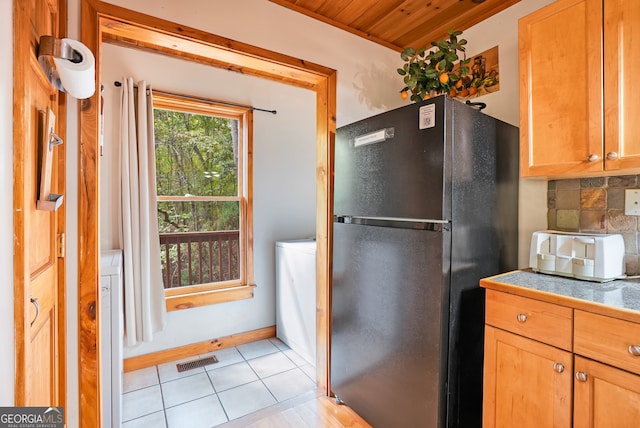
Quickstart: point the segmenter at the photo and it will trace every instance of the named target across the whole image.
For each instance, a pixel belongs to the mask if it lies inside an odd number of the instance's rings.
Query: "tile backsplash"
[[[636,175],[603,177],[560,180],[552,180],[548,182],[548,228],[554,230],[589,233],[618,233],[623,236],[625,244],[625,266],[627,275],[637,275],[639,271],[639,241],[640,236],[638,216],[625,216],[624,207],[625,189],[640,187],[640,176]]]

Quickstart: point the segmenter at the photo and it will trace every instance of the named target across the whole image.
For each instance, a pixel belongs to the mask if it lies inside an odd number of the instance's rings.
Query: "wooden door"
[[[30,0],[26,1],[14,1],[14,216],[14,282],[16,357],[15,404],[19,406],[63,406],[65,397],[64,284],[63,250],[62,246],[65,214],[64,205],[56,211],[36,210],[40,178],[39,151],[45,113],[49,107],[56,116],[55,133],[64,138],[64,103],[58,92],[51,84],[37,61],[37,49],[40,35],[60,36],[60,23],[67,10],[58,8],[58,0]],[[55,147],[53,152],[51,193],[64,194],[64,144]]]
[[[521,161],[520,171],[522,176],[552,176],[573,175],[603,170],[602,153],[602,40],[602,0],[558,0],[519,20],[520,105]]]
[[[640,376],[578,356],[575,356],[575,363],[576,379],[574,385],[574,419],[576,427],[585,428],[614,428],[637,427],[640,420]]]
[[[483,404],[483,428],[537,428],[542,427],[567,428],[571,427],[572,373],[572,356],[569,352],[486,325],[485,336],[484,387]]]
[[[640,114],[640,81],[636,75],[640,65],[640,3],[636,0],[604,0],[604,50],[605,54],[604,69],[605,165],[606,170],[615,170],[633,168],[640,168],[640,122],[637,118]]]

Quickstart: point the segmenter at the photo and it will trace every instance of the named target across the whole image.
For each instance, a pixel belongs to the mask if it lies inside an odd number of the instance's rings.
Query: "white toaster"
[[[624,276],[625,270],[624,261],[625,249],[623,237],[619,234],[595,234],[569,233],[548,230],[533,232],[530,250],[530,267],[537,272],[572,277],[585,280],[601,282],[609,281]]]

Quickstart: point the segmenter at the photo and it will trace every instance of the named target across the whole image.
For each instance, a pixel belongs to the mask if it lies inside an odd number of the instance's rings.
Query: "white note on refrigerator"
[[[431,128],[435,126],[435,104],[431,104],[423,106],[419,109],[419,129],[424,129]]]

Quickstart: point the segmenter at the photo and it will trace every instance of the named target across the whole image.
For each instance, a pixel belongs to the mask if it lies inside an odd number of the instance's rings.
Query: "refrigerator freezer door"
[[[333,266],[331,388],[337,396],[375,427],[439,427],[444,417],[444,388],[443,375],[446,371],[446,359],[442,355],[446,347],[447,325],[441,321],[447,306],[447,287],[442,286],[449,265],[443,265],[443,239],[449,239],[448,232],[439,232],[334,223],[334,249]]]
[[[340,215],[432,219],[443,219],[443,192],[445,168],[445,98],[437,97],[431,104],[406,106],[338,129],[336,134],[335,163],[335,214]],[[421,129],[420,110],[433,106],[434,122],[432,127]],[[362,140],[369,135],[376,135],[377,131],[382,136],[378,139]],[[380,131],[390,130],[388,138]]]

